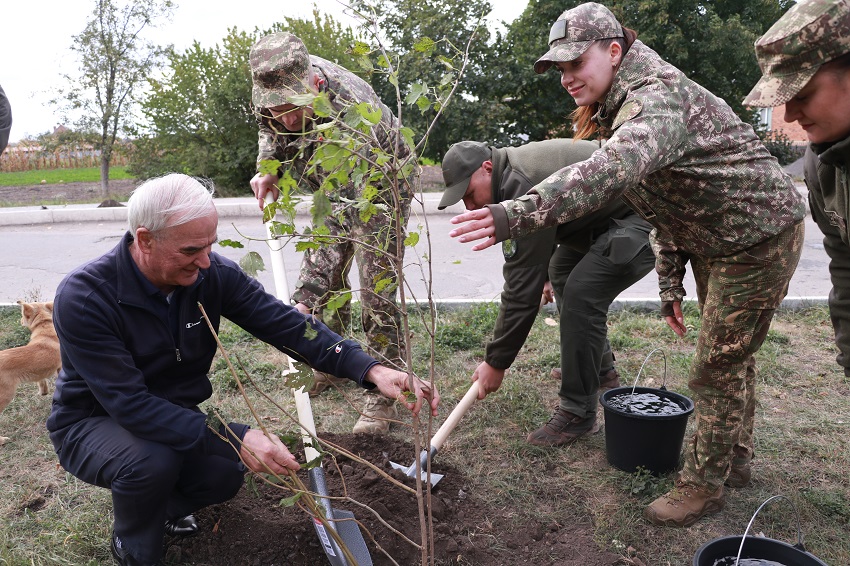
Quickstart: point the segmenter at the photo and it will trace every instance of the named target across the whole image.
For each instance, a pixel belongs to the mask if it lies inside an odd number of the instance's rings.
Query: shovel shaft
[[[290,298],[282,251],[282,245],[274,235],[272,229],[272,222],[271,220],[265,224],[267,239],[267,243],[270,249],[270,254],[272,270],[277,298],[289,305]],[[266,205],[274,201],[270,191],[265,197]]]
[[[446,420],[434,435],[430,443],[431,451],[434,453],[440,449],[448,436],[453,430],[468,410],[475,402],[478,398],[479,388],[478,381],[472,383],[466,394],[458,404],[452,411]]]

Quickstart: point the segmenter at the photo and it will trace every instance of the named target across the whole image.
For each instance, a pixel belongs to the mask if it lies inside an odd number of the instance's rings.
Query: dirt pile
[[[557,564],[565,566],[609,566],[617,562],[618,556],[600,551],[590,537],[591,527],[580,519],[567,525],[536,523],[532,520],[518,522],[518,510],[488,506],[476,496],[468,478],[461,471],[434,461],[434,469],[446,475],[432,494],[435,537],[435,554],[439,564],[469,564],[502,566],[528,564]],[[263,482],[249,481],[232,501],[197,512],[202,532],[194,538],[172,541],[167,552],[168,562],[212,566],[229,566],[237,564],[249,566],[313,566],[327,563],[310,518],[298,508],[283,508],[278,502],[291,494]],[[388,524],[413,541],[419,541],[416,497],[392,484],[365,465],[337,457],[344,484],[335,468],[326,466],[328,490],[332,496],[342,496],[347,488],[350,497],[374,509]],[[334,508],[350,510],[365,528],[364,534],[374,565],[419,564],[420,553],[415,547],[381,523],[369,510],[346,501],[333,501]],[[390,473],[390,460],[407,465],[413,460],[413,450],[410,445],[392,438],[350,434],[325,436],[329,441],[338,444]],[[302,478],[307,484],[307,475],[302,471]],[[391,561],[380,549],[392,556]],[[397,472],[394,477],[406,479]]]

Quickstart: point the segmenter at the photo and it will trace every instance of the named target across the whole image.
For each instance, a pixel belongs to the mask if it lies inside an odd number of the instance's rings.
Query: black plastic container
[[[613,466],[624,471],[632,473],[642,468],[656,475],[663,475],[678,468],[688,418],[694,410],[693,401],[689,398],[662,388],[632,387],[621,387],[608,390],[601,395],[600,402],[604,408],[606,450],[607,460]],[[616,396],[633,393],[652,393],[661,398],[674,402],[682,408],[682,413],[670,415],[650,415],[625,412],[611,405],[610,400]]]
[[[773,539],[760,537],[748,537],[744,545],[740,558],[770,560],[788,566],[829,566],[811,554],[793,545]],[[697,550],[692,566],[713,566],[717,560],[726,557],[737,557],[742,538],[741,536],[729,536],[716,539],[705,544]]]
[[[731,560],[723,560],[734,565],[741,559],[765,560],[788,566],[828,566],[827,564],[808,552],[803,543],[803,537],[800,525],[799,514],[793,502],[783,495],[776,495],[769,498],[760,505],[753,515],[747,526],[743,536],[729,536],[716,539],[705,544],[697,550],[693,560],[693,566],[714,566],[717,561],[726,558]],[[797,531],[797,543],[793,545],[761,536],[747,536],[751,529],[758,515],[765,506],[778,500],[784,500],[793,508]]]

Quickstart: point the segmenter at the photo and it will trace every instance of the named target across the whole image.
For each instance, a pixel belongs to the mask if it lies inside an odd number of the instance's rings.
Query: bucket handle
[[[747,526],[741,541],[736,559],[735,565],[738,566],[745,541],[746,541],[747,535],[756,517],[763,507],[764,507],[769,503],[777,499],[784,499],[791,504],[796,519],[797,527],[797,543],[795,547],[804,552],[806,551],[803,543],[803,539],[800,524],[799,514],[795,505],[790,499],[782,495],[776,495],[769,498],[762,503],[754,513]]]
[[[666,391],[667,364],[666,355],[661,348],[655,348],[647,355],[641,366],[639,370],[636,378],[633,384],[632,390],[631,394],[634,395],[634,391],[643,370],[650,358],[655,352],[660,352],[663,358],[664,362],[664,371],[662,384],[661,389]]]

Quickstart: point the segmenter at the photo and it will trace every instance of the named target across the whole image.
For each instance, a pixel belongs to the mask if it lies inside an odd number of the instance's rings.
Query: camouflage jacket
[[[824,235],[824,248],[830,258],[829,269],[833,287],[829,297],[829,309],[835,333],[836,344],[839,349],[838,363],[845,368],[845,375],[850,376],[850,230],[847,225],[850,218],[850,137],[833,144],[810,144],[805,157],[805,178],[809,193],[809,201],[812,215]]]
[[[485,361],[494,368],[505,369],[511,366],[527,338],[539,310],[543,285],[548,279],[549,260],[558,244],[583,253],[588,252],[596,237],[609,229],[609,219],[633,218],[639,222],[643,222],[620,198],[601,209],[576,220],[538,231],[521,238],[503,242],[502,250],[505,261],[503,269],[505,283],[501,294],[500,311],[493,332],[493,339],[487,344]],[[587,159],[599,146],[598,142],[553,139],[539,142],[532,142],[519,147],[493,148],[491,158],[492,166],[492,203],[521,196],[552,173],[564,166]]]
[[[585,162],[560,170],[535,187],[528,195],[490,207],[496,222],[497,242],[577,218],[623,196],[633,209],[655,227],[652,236],[662,301],[681,300],[685,293],[682,282],[689,257],[722,257],[743,250],[786,230],[806,215],[802,197],[747,123],[742,122],[726,103],[689,79],[640,41],[635,41],[623,59],[611,89],[594,118],[612,137]]]
[[[313,123],[317,126],[332,121],[335,115],[343,114],[349,106],[364,102],[381,111],[381,121],[372,128],[372,147],[378,147],[385,152],[397,155],[399,159],[405,159],[412,153],[409,147],[400,139],[398,152],[395,151],[396,136],[399,130],[399,121],[389,108],[383,103],[370,85],[352,72],[322,58],[310,55],[314,72],[324,79],[323,90],[327,92],[334,111],[331,116],[326,118],[316,117]],[[288,169],[301,187],[313,193],[320,188],[326,173],[320,168],[314,173],[308,174],[309,162],[321,140],[321,133],[314,130],[305,132],[290,132],[269,117],[266,109],[257,108],[256,112],[259,128],[257,165],[264,160],[277,159],[283,163],[279,174]],[[361,194],[365,185],[351,182],[338,188],[336,194],[352,200]],[[367,148],[360,148],[360,154],[372,154]],[[335,195],[328,195],[333,201]]]

